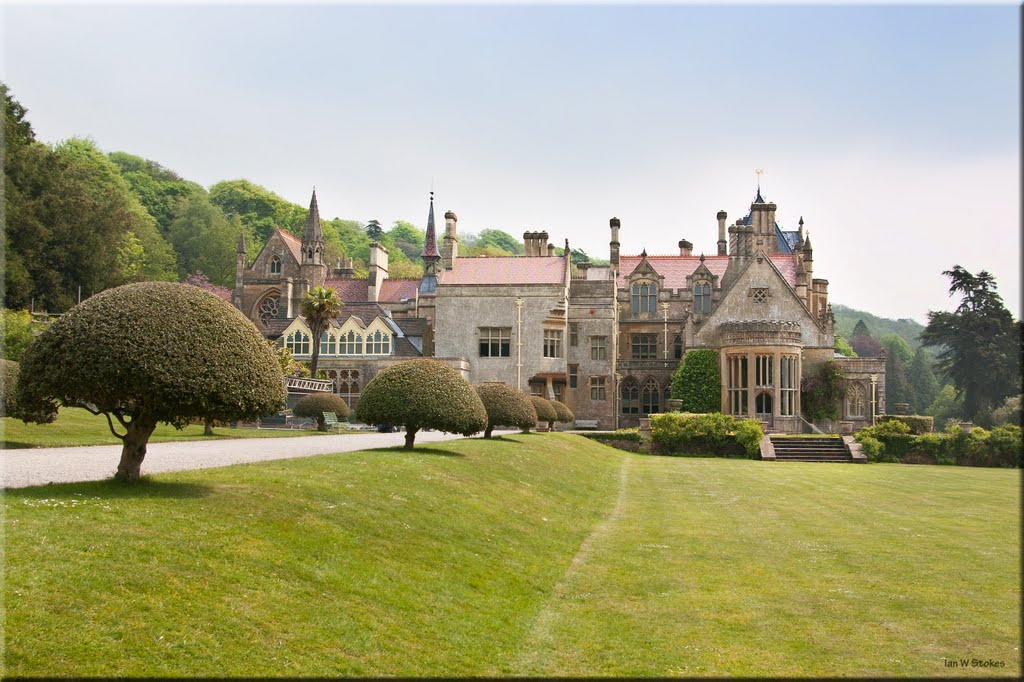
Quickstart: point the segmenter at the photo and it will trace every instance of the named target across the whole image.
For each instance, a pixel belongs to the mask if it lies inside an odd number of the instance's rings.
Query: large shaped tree
[[[52,324],[29,346],[22,359],[16,395],[21,419],[42,423],[54,421],[59,406],[76,406],[106,416],[111,432],[124,442],[116,478],[127,481],[138,480],[148,440],[159,421],[181,428],[195,418],[226,419],[254,419],[281,409],[285,400],[284,378],[275,355],[251,321],[226,302],[192,285],[153,281],[109,289],[84,301]],[[125,433],[118,432],[115,419]]]
[[[313,343],[310,368],[312,377],[316,378],[322,336],[328,329],[331,320],[335,318],[341,313],[343,305],[339,300],[334,289],[319,287],[315,287],[308,292],[301,303],[300,310],[313,337]]]
[[[937,370],[950,380],[963,400],[964,416],[974,419],[1009,396],[1019,392],[1021,384],[1021,323],[1014,321],[997,292],[995,278],[985,270],[974,275],[957,264],[952,270],[942,272],[951,279],[950,295],[960,294],[962,299],[955,312],[929,311],[929,324],[920,336],[923,345],[939,347]]]

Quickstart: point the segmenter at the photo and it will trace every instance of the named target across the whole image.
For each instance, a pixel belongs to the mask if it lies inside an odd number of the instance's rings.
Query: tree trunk
[[[405,449],[413,449],[415,436],[419,429],[419,427],[410,427],[406,426],[405,443]]]
[[[123,441],[122,455],[115,476],[115,480],[130,483],[138,481],[140,477],[141,465],[145,457],[148,440],[156,428],[156,420],[149,417],[136,417],[128,425]]]
[[[213,435],[213,420],[208,417],[204,419],[204,435]]]
[[[487,426],[484,432],[484,438],[486,439],[490,439],[492,434],[492,431],[493,427],[489,425],[490,426]]]
[[[325,420],[322,415],[316,419],[317,425],[317,430],[323,432],[327,432],[328,428]]]

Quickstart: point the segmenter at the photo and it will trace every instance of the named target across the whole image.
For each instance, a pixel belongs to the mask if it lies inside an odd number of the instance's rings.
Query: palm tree
[[[344,306],[339,300],[336,293],[332,288],[315,287],[307,293],[300,306],[300,310],[313,336],[313,343],[311,361],[311,377],[316,378],[320,349],[320,340],[329,327],[330,321],[339,316]]]

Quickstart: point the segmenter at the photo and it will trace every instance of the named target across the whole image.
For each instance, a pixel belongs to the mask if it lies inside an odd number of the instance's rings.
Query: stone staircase
[[[843,438],[839,436],[803,437],[769,436],[772,457],[762,457],[779,461],[804,462],[827,462],[850,463],[861,460],[853,457],[847,448]]]

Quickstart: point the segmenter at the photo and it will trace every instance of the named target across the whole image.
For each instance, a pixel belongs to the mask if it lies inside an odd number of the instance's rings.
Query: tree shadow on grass
[[[436,447],[429,447],[416,445],[411,451],[401,446],[382,448],[377,449],[378,451],[402,454],[426,454],[451,457],[464,457],[465,455],[461,453]]]
[[[35,499],[70,499],[82,497],[121,498],[156,498],[195,499],[208,497],[214,492],[214,486],[202,483],[156,480],[144,475],[138,482],[129,484],[111,479],[99,481],[68,483],[50,483],[45,485],[22,488],[4,489],[4,496],[10,499],[16,498]]]

